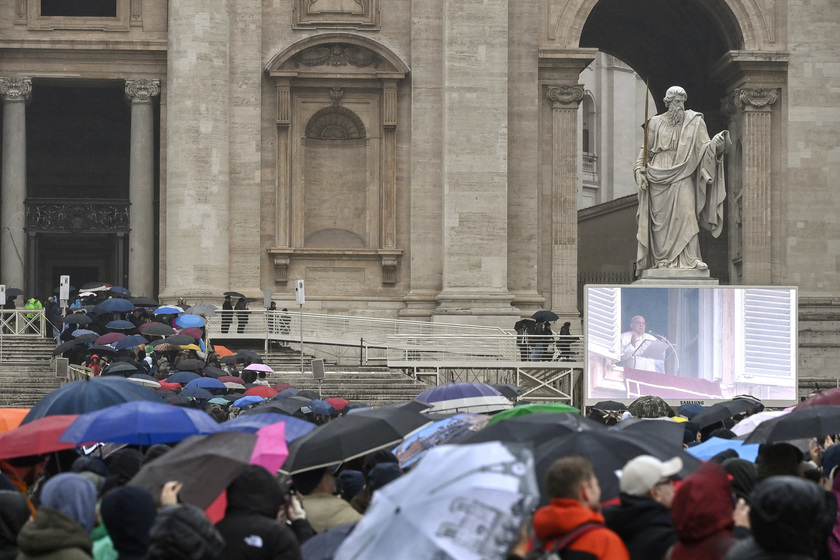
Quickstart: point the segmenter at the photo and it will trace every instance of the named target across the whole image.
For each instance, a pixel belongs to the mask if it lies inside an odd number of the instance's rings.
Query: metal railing
[[[7,336],[21,336],[44,337],[46,332],[46,321],[43,309],[18,309],[8,310],[4,309],[0,311],[0,337]]]
[[[93,374],[92,370],[82,365],[70,364],[67,371],[67,378],[68,382],[72,381],[83,380],[92,376]]]
[[[579,337],[561,335],[547,336],[529,335],[525,341],[519,335],[502,335],[439,336],[431,335],[392,335],[387,338],[387,362],[389,367],[403,367],[408,363],[422,362],[439,364],[470,365],[485,367],[496,365],[507,367],[519,367],[556,362],[563,368],[563,362],[583,362],[583,346]]]

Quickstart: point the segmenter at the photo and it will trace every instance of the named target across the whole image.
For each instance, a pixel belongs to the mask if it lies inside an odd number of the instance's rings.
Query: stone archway
[[[575,146],[569,145],[571,118],[566,113],[575,113],[583,94],[577,75],[600,49],[625,61],[644,78],[649,78],[651,92],[662,110],[662,96],[669,85],[683,85],[689,93],[689,107],[703,112],[711,133],[727,128],[740,149],[730,153],[725,238],[705,242],[704,251],[719,275],[739,284],[773,284],[781,282],[780,179],[784,174],[785,97],[788,55],[779,41],[773,12],[750,0],[726,0],[671,2],[664,0],[648,0],[630,5],[619,0],[581,0],[548,3],[548,23],[540,52],[541,79],[552,115],[551,125],[556,132],[561,124],[563,133],[553,135],[551,187],[554,201],[566,200],[575,180],[567,155]],[[567,247],[568,239],[558,224],[552,242],[555,249]],[[572,211],[559,208],[554,220],[572,219]]]

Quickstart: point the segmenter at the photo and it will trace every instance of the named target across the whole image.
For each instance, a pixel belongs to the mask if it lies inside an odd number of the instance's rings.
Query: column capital
[[[584,96],[584,85],[576,84],[572,85],[549,86],[546,93],[548,100],[552,102],[552,109],[577,109]]]
[[[132,80],[127,79],[125,82],[125,92],[126,98],[132,102],[147,102],[153,97],[160,95],[160,84],[159,80],[150,80],[146,79]]]
[[[30,78],[12,78],[0,77],[0,97],[4,101],[25,101],[30,97],[32,89],[32,82]]]
[[[733,92],[733,101],[735,106],[743,111],[754,110],[769,111],[778,98],[778,90],[774,88],[770,89],[761,89],[739,88]]]

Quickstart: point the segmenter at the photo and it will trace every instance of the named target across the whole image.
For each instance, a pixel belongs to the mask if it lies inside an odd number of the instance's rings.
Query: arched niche
[[[408,73],[408,67],[390,50],[376,41],[349,33],[329,33],[312,36],[290,46],[273,57],[264,68],[276,88],[276,229],[274,245],[268,250],[275,262],[275,282],[288,282],[288,268],[294,259],[380,260],[382,265],[382,284],[396,284],[398,262],[403,252],[396,246],[396,142],[398,84]]]

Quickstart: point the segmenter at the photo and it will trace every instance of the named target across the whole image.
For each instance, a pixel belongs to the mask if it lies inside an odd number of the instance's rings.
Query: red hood
[[[733,524],[733,507],[731,483],[725,471],[717,463],[708,462],[684,479],[675,495],[671,509],[671,513],[678,539],[684,543],[697,542],[717,533],[731,531]]]

